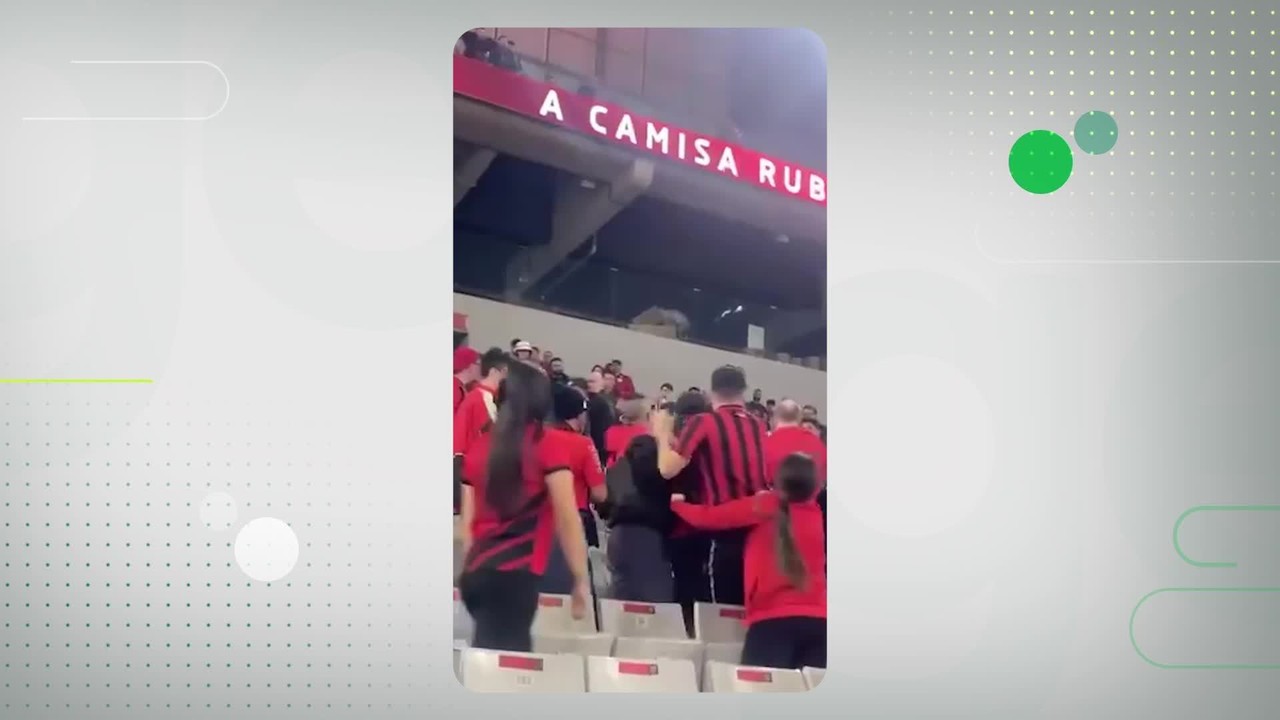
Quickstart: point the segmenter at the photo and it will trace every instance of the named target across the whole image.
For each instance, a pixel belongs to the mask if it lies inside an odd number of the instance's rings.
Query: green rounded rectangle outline
[[[1134,630],[1134,626],[1139,610],[1151,598],[1164,593],[1208,593],[1227,594],[1250,593],[1280,593],[1280,587],[1168,587],[1152,591],[1143,596],[1134,607],[1129,622],[1129,637],[1135,652],[1146,662],[1154,667],[1165,669],[1230,670],[1257,670],[1280,669],[1280,662],[1270,663],[1163,663],[1153,659],[1144,652],[1137,642]]]

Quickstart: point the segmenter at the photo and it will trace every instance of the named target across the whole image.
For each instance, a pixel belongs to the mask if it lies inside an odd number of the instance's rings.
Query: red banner
[[[537,120],[640,152],[701,169],[721,176],[825,207],[827,195],[825,175],[814,170],[717,138],[632,112],[623,107],[571,92],[553,84],[542,82],[474,59],[454,55],[454,92],[459,95]]]

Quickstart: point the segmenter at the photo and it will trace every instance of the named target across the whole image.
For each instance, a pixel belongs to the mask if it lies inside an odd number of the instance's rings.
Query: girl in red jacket
[[[689,525],[709,531],[751,527],[745,550],[745,601],[747,632],[741,660],[742,665],[779,668],[826,667],[826,586],[823,517],[815,498],[819,487],[814,459],[798,452],[782,460],[774,479],[774,490],[715,506],[689,504],[679,495],[672,496],[672,510]]]

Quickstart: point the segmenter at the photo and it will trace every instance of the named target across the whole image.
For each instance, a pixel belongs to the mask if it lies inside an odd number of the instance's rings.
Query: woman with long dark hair
[[[678,494],[672,497],[672,508],[681,519],[698,528],[713,530],[749,528],[744,557],[746,623],[748,628],[741,661],[745,665],[781,668],[826,667],[826,574],[822,514],[815,500],[819,486],[815,462],[810,457],[796,452],[782,461],[775,476],[773,490],[714,506],[688,504]]]
[[[555,544],[559,543],[573,576],[571,611],[576,619],[584,616],[591,594],[583,529],[575,498],[572,449],[561,434],[546,431],[543,423],[551,409],[551,385],[546,375],[521,363],[512,363],[501,389],[497,416],[490,431],[481,437],[466,458],[463,477],[469,487],[463,499],[471,526],[466,535],[467,553],[458,589],[476,628],[472,644],[476,648],[529,652],[532,646],[530,630],[538,604],[539,582]]]

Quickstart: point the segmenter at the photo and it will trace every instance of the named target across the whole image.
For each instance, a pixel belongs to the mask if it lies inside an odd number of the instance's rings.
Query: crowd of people
[[[457,348],[454,357],[454,487],[464,560],[457,587],[474,624],[474,647],[529,652],[532,646],[531,629],[541,593],[569,594],[574,617],[583,617],[593,596],[587,547],[600,547],[597,517],[610,529],[606,551],[612,579],[610,597],[629,601],[680,603],[691,637],[695,602],[744,605],[747,628],[742,664],[781,668],[826,667],[826,433],[815,407],[791,399],[765,400],[761,389],[749,393],[745,371],[729,364],[712,370],[707,391],[693,386],[677,396],[671,383],[663,383],[653,396],[642,395],[618,358],[594,367],[586,377],[570,377],[561,358],[518,338],[506,349]]]

